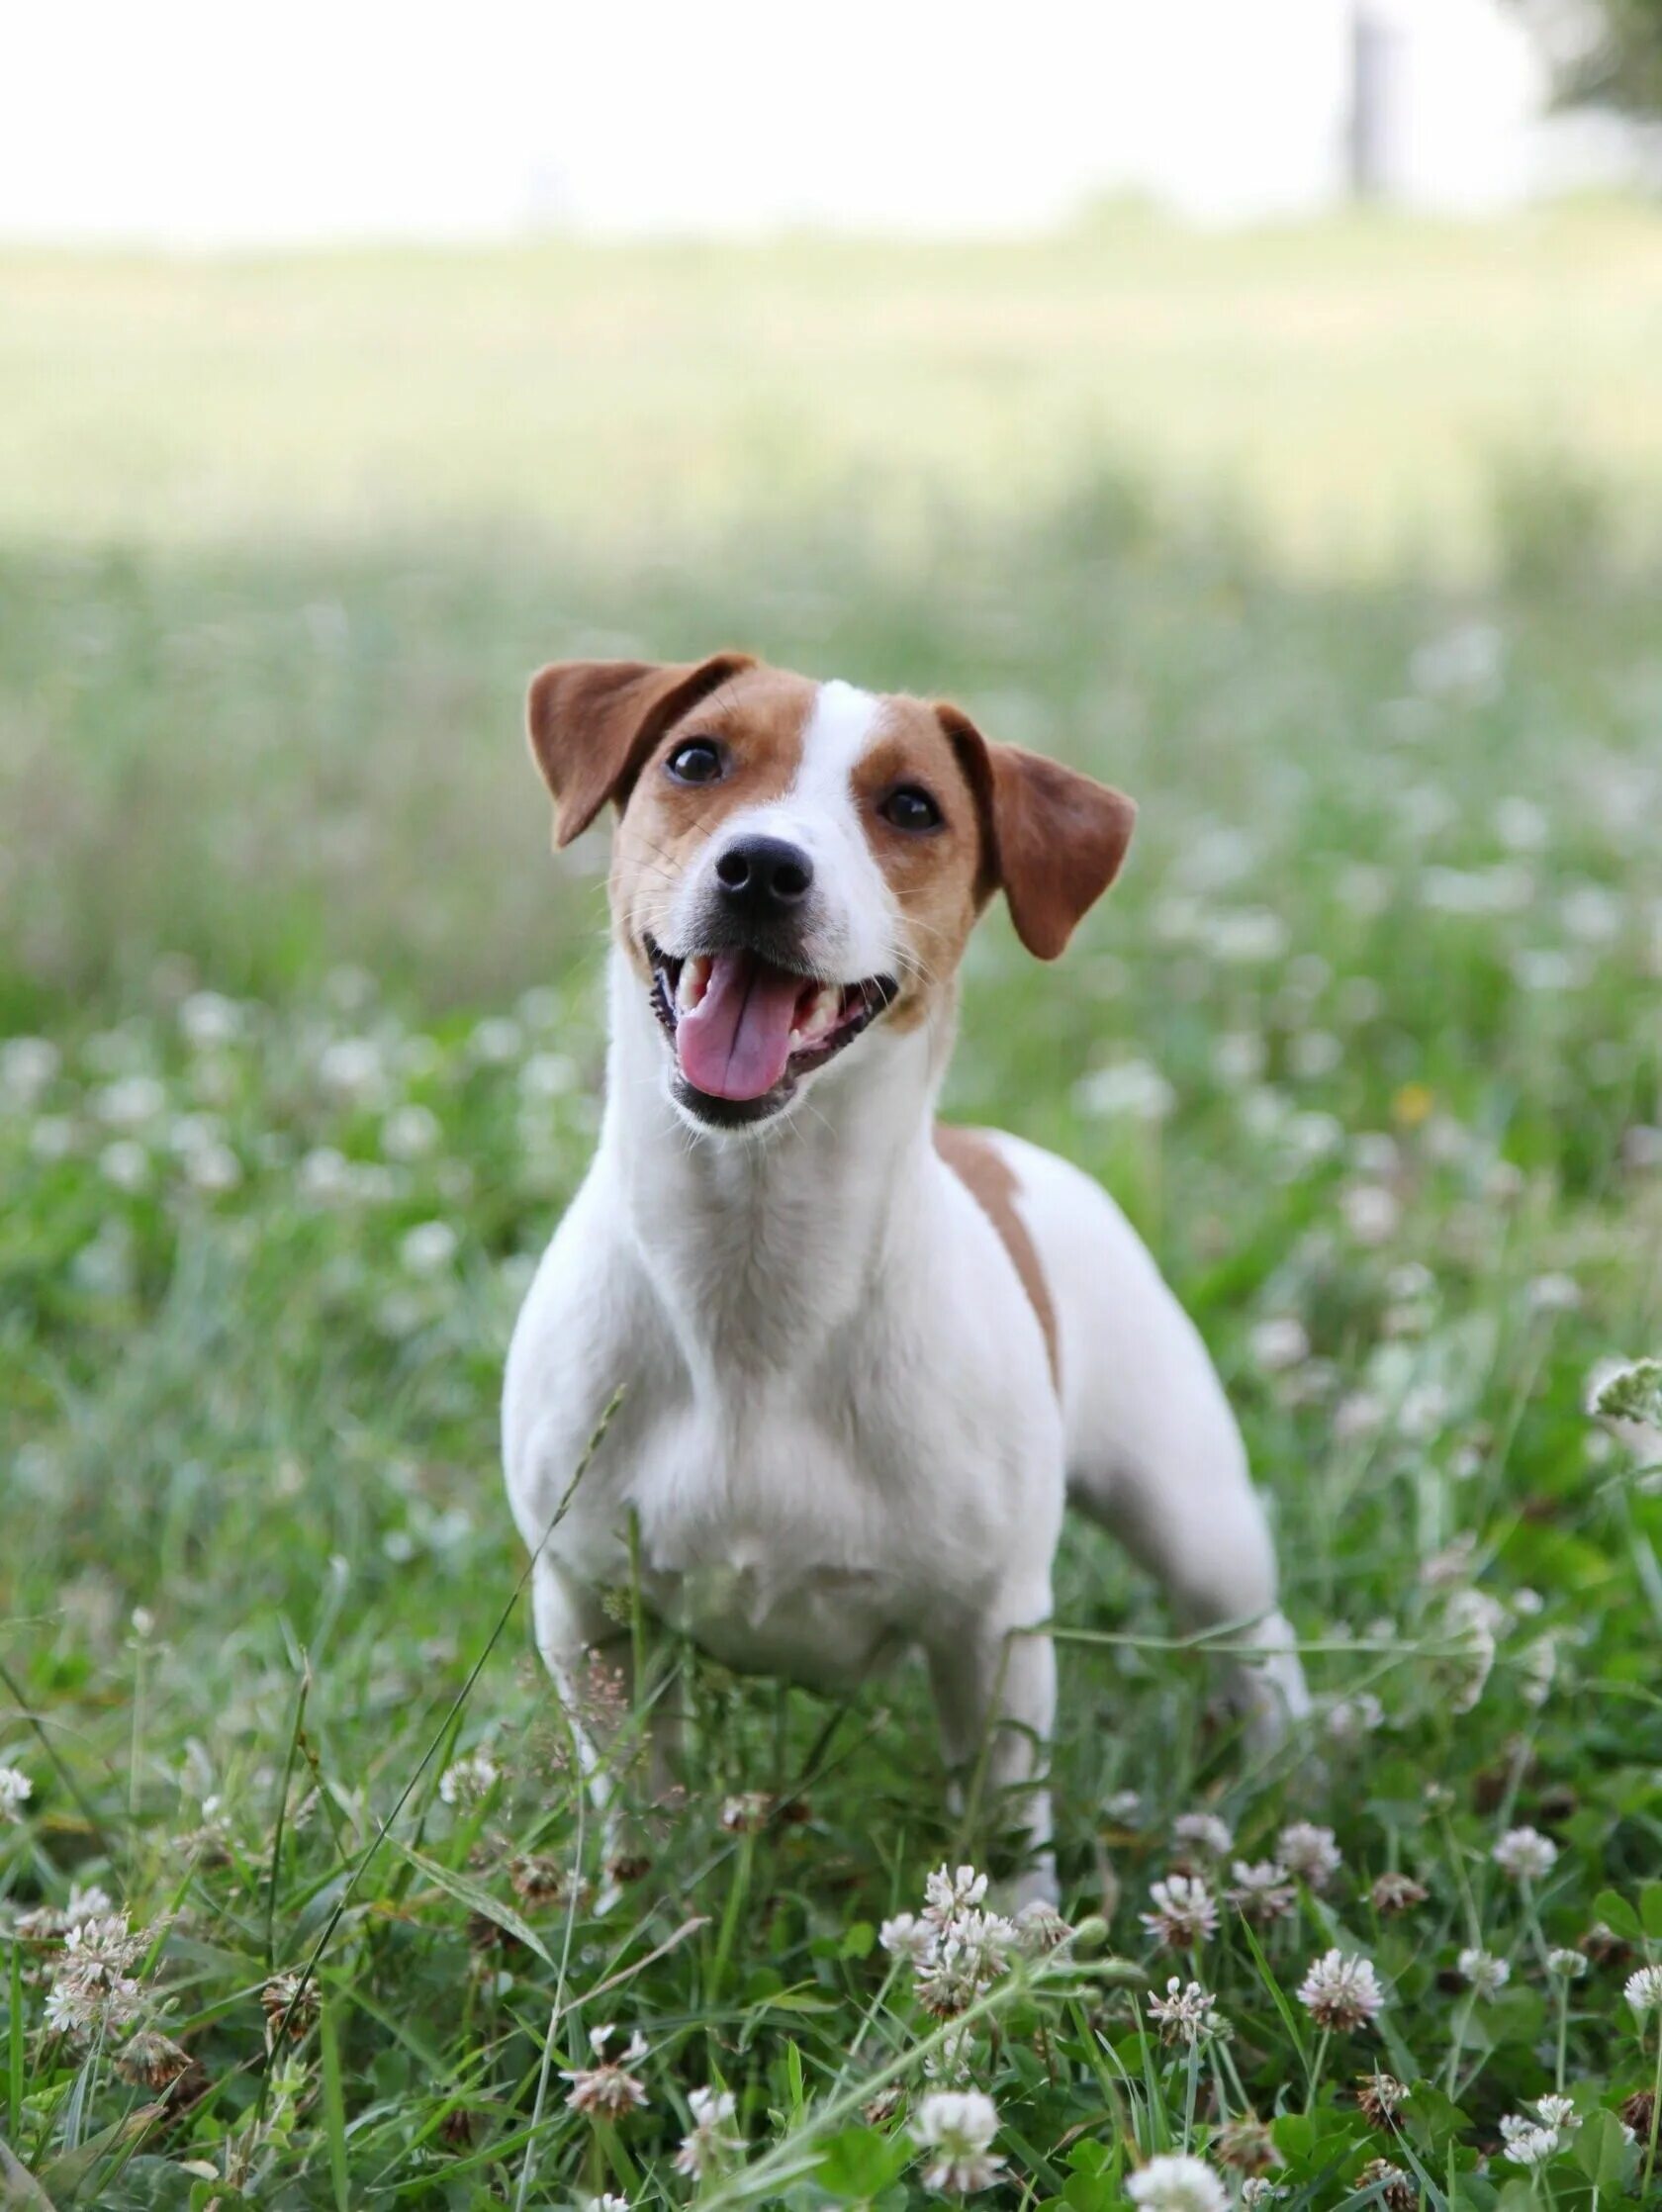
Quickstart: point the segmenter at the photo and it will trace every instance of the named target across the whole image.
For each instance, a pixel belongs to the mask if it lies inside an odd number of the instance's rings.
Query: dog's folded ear
[[[550,664],[533,677],[527,698],[527,727],[532,754],[556,800],[555,844],[563,848],[589,826],[608,799],[624,803],[645,760],[661,734],[692,706],[754,663],[749,655],[728,651],[696,664],[581,661]]]
[[[1116,877],[1131,838],[1137,809],[1130,797],[1067,767],[1015,746],[989,742],[960,710],[945,704],[937,710],[976,798],[981,820],[983,851],[982,886],[985,896],[1002,887],[1019,939],[1037,957],[1050,961],[1062,953],[1078,921]]]

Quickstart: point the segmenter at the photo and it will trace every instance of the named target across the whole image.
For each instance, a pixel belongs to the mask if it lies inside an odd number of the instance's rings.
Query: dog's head
[[[615,931],[664,1031],[669,1093],[685,1115],[729,1130],[767,1123],[873,1026],[915,1028],[950,1000],[963,948],[981,909],[1001,887],[1023,944],[1051,960],[1118,871],[1133,827],[1133,802],[1076,772],[1012,746],[988,742],[957,708],[805,678],[725,653],[695,665],[579,662],[548,666],[531,683],[528,710],[531,749],[556,800],[555,843],[569,844],[610,800],[619,810],[609,885]]]

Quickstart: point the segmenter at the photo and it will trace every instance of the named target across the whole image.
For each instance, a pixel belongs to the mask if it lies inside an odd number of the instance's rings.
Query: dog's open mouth
[[[674,1047],[683,1088],[692,1104],[720,1103],[714,1119],[753,1120],[786,1102],[800,1076],[827,1062],[886,1009],[898,992],[895,979],[882,975],[844,985],[782,967],[743,947],[682,957],[669,955],[648,938],[646,947],[653,969],[653,1007]]]

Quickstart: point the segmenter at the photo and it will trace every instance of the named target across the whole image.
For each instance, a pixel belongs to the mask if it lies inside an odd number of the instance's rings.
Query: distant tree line
[[[1637,116],[1662,116],[1662,0],[1516,0],[1541,39],[1553,69],[1558,99],[1565,105],[1602,104]]]

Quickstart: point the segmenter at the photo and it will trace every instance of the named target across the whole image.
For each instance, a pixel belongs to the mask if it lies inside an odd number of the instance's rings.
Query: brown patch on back
[[[1019,1180],[984,1131],[937,1123],[933,1133],[936,1152],[987,1216],[1009,1255],[1044,1336],[1053,1383],[1060,1387],[1060,1352],[1055,1310],[1035,1244],[1016,1205]]]
[[[742,670],[661,731],[630,791],[613,844],[610,877],[612,909],[635,967],[645,973],[642,934],[659,935],[683,874],[727,815],[780,798],[790,785],[800,763],[803,736],[818,687],[807,679],[764,665]],[[677,784],[662,773],[662,764],[674,747],[699,736],[719,741],[729,765],[720,782],[704,785]]]

